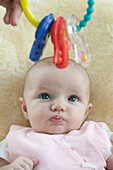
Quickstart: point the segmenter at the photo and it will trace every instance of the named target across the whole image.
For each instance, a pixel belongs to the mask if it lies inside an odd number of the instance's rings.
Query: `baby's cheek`
[[[45,109],[45,105],[41,105],[41,109]]]
[[[81,125],[83,121],[83,116],[80,116],[79,114],[77,115],[72,117],[70,121],[70,125],[73,129],[77,129],[80,128]]]
[[[37,124],[37,122],[40,123],[40,121],[44,121],[45,119],[48,115],[48,110],[46,106],[47,105],[41,104],[37,104],[39,105],[35,105],[35,107],[32,107],[31,111],[30,109],[30,115],[32,124],[35,123]]]

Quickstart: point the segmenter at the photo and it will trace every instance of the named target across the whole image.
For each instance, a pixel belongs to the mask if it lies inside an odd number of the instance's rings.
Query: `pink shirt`
[[[104,169],[106,166],[107,141],[107,136],[105,130],[105,124],[103,123],[96,123],[92,121],[88,121],[83,124],[83,125],[80,130],[74,130],[65,135],[57,136],[58,135],[53,135],[38,133],[32,130],[32,128],[13,125],[10,129],[9,133],[6,138],[9,150],[10,160],[11,162],[15,160],[18,156],[23,156],[32,159],[36,158],[39,160],[39,164],[33,169],[36,170],[85,170],[100,169]]]

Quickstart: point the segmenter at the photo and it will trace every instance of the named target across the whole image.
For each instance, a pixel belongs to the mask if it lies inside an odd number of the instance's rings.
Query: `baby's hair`
[[[26,76],[26,78],[28,74],[32,71],[35,71],[33,70],[41,67],[48,67],[46,66],[51,67],[56,67],[53,63],[53,57],[47,57],[45,58],[44,58],[32,65],[30,69],[27,71]],[[70,59],[69,62],[68,68],[69,67],[76,67],[74,66],[78,67],[78,69],[82,70],[86,75],[87,73],[88,78],[89,76],[85,69],[79,64],[74,61],[75,60]],[[57,69],[59,69],[58,67]]]
[[[44,58],[32,65],[32,66],[27,72],[25,78],[24,93],[25,95],[25,90],[28,85],[28,82],[30,82],[32,75],[34,72],[35,70],[37,73],[38,76],[38,72],[37,70],[42,67],[42,68],[47,67],[48,67],[47,69],[51,68],[55,68],[59,70],[60,70],[60,69],[56,67],[53,63],[53,57],[46,57],[48,58]],[[64,70],[68,68],[70,68],[75,69],[75,68],[79,69],[79,70],[86,78],[88,82],[88,95],[89,97],[87,98],[90,98],[90,79],[88,73],[86,71],[81,65],[70,59],[69,62],[69,63],[68,67],[64,69]]]

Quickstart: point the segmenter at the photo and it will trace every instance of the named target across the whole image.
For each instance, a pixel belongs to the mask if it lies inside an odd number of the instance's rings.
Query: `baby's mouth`
[[[56,124],[60,124],[65,120],[60,116],[54,116],[49,119],[52,123]]]

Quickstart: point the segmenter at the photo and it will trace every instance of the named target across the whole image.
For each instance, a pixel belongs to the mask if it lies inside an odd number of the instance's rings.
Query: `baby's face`
[[[30,122],[31,126],[36,132],[54,134],[68,133],[70,131],[79,129],[82,123],[86,117],[92,105],[88,103],[88,79],[86,79],[78,69],[74,69],[68,68],[60,70],[55,67],[50,68],[48,67],[44,68],[40,67],[42,68],[38,68],[37,72],[34,72],[30,78],[30,87],[28,87],[27,92],[25,98],[25,106],[26,104],[25,116]]]

